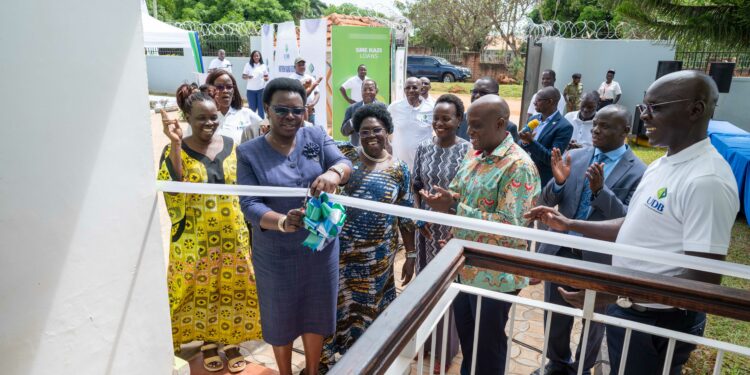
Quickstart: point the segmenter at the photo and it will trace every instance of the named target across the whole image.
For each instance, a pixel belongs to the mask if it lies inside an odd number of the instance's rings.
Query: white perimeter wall
[[[0,231],[2,258],[0,262],[0,361],[3,374],[170,374],[173,360],[164,261],[158,225],[144,53],[138,1],[103,0],[36,0],[4,3],[0,18],[0,48],[9,58],[0,59],[0,70],[4,75],[0,101],[4,116],[0,150]]]
[[[672,46],[664,43],[645,40],[594,40],[551,38],[544,38],[540,40],[542,44],[542,53],[540,69],[540,77],[542,71],[546,69],[553,69],[556,73],[557,80],[555,86],[561,93],[567,83],[571,82],[571,75],[577,72],[582,74],[582,80],[585,91],[595,91],[605,79],[607,69],[612,69],[616,71],[615,80],[619,82],[623,91],[622,97],[619,103],[627,107],[632,115],[635,105],[642,103],[644,92],[655,79],[658,60],[674,60],[674,50]]]
[[[750,111],[748,111],[748,104],[750,100],[750,77],[736,77],[733,78],[729,93],[720,94],[718,105],[714,115],[714,119],[719,120],[728,121],[750,133]]]
[[[197,82],[195,74],[196,70],[194,61],[190,51],[186,50],[186,56],[146,56],[148,79],[148,90],[153,93],[166,93],[174,96],[177,87],[183,83]],[[226,57],[232,64],[232,73],[238,83],[242,99],[246,101],[246,91],[247,81],[242,79],[242,73],[245,63],[249,62],[249,57]],[[211,62],[217,56],[204,56],[203,60],[206,72]]]

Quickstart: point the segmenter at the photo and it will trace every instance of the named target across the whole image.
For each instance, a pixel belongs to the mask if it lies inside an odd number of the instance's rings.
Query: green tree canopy
[[[328,6],[324,12],[325,15],[335,14],[352,15],[371,16],[373,17],[386,18],[385,14],[372,10],[359,7],[351,3],[344,3],[340,5],[332,5]]]
[[[657,39],[672,40],[682,47],[687,48],[707,48],[711,49],[724,48],[748,48],[750,44],[750,1],[746,0],[615,0],[616,12],[626,20],[633,23],[650,37]]]
[[[605,21],[611,21],[615,17],[611,11],[612,5],[599,0],[542,0],[537,7],[534,8],[530,14],[530,18],[536,23],[541,23],[547,21],[568,21],[573,22],[592,21],[596,22]]]
[[[319,0],[157,0],[158,19],[166,21],[194,21],[204,23],[220,23],[249,21],[259,23],[274,23],[292,20],[296,21],[306,16],[321,16],[326,6]],[[150,13],[152,10],[153,0],[146,0]]]

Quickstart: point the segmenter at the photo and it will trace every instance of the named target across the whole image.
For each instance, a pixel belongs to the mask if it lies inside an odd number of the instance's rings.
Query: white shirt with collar
[[[568,113],[564,116],[571,124],[574,130],[573,131],[572,140],[574,140],[580,145],[584,146],[593,147],[591,130],[593,129],[593,119],[586,121],[580,119],[579,115],[580,111],[574,111]]]
[[[597,90],[600,96],[601,100],[614,100],[616,96],[622,94],[621,88],[618,82],[613,81],[609,85],[605,80]]]
[[[421,142],[432,137],[433,132],[432,123],[433,110],[434,104],[420,97],[420,103],[416,108],[409,104],[407,99],[394,102],[388,108],[392,118],[393,122],[392,144],[393,156],[405,162],[408,166],[410,171],[412,170],[417,147]]]
[[[349,98],[357,102],[362,101],[362,85],[364,81],[362,78],[361,80],[357,74],[344,82],[341,86],[345,89],[350,90]],[[368,79],[367,75],[364,79]]]
[[[218,111],[218,118],[219,124],[217,130],[218,134],[232,138],[237,146],[241,143],[241,137],[243,132],[246,127],[251,126],[256,128],[255,134],[260,134],[260,124],[262,120],[256,113],[248,108],[244,107],[238,110],[230,107],[225,115]],[[192,134],[189,124],[183,131],[183,138],[184,138]]]
[[[216,59],[212,60],[209,66],[209,71],[210,71],[214,69],[221,69],[231,74],[232,72],[232,63],[227,59],[226,58],[222,60],[215,58]]]
[[[536,97],[536,92],[532,97],[528,108],[527,111],[528,114],[532,114],[529,117],[539,114],[540,113],[536,111],[534,104]],[[561,96],[561,98],[558,102],[557,106],[557,110],[562,114],[564,114],[566,108],[565,101]]]
[[[313,84],[316,79],[316,78],[308,74],[303,74],[301,75],[295,72],[294,71],[288,78],[296,79],[300,81],[303,85],[308,81],[313,82]],[[313,94],[319,92],[319,89],[320,85],[319,85],[310,93]]]
[[[250,63],[246,63],[243,70],[244,75],[252,76],[252,78],[248,79],[246,89],[249,90],[256,91],[260,90],[264,88],[266,83],[264,77],[269,74],[268,67],[264,64],[256,64],[255,66],[251,66]]]
[[[728,250],[732,227],[739,209],[739,200],[737,184],[731,168],[706,138],[671,156],[663,156],[648,167],[630,202],[627,215],[617,237],[616,243],[645,247],[657,252],[682,254],[686,251],[725,255]],[[613,256],[612,266],[671,276],[682,274],[683,268],[635,259]],[[665,306],[644,304],[645,306],[660,307]]]
[[[561,113],[559,111],[555,111],[554,113],[549,116],[544,120],[540,120],[540,123],[534,131],[534,140],[538,140],[544,129],[548,126],[554,126],[554,123],[550,124],[551,120],[556,117],[558,113]]]

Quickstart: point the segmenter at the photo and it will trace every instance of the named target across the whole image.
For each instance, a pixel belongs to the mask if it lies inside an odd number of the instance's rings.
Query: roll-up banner
[[[261,46],[260,50],[265,64],[269,70],[269,74],[271,79],[276,77],[275,73],[274,54],[274,26],[271,24],[263,24],[261,30]]]
[[[312,76],[316,79],[323,76],[323,80],[318,87],[320,97],[315,107],[315,125],[327,128],[326,98],[327,94],[326,89],[326,59],[327,19],[302,19],[300,22],[300,56],[305,59],[306,65],[306,73]]]
[[[274,51],[274,61],[273,78],[284,77],[288,77],[294,73],[294,61],[299,55],[295,25],[293,21],[277,24],[276,45]]]
[[[367,68],[367,76],[376,81],[379,89],[377,100],[385,104],[390,104],[391,68],[391,28],[381,27],[332,26],[331,42],[332,54],[331,59],[332,79],[331,83],[333,99],[333,119],[332,123],[333,133],[333,138],[337,140],[348,140],[348,137],[341,135],[340,130],[346,109],[349,105],[338,90],[346,80],[357,74],[357,69],[360,64],[365,64]]]

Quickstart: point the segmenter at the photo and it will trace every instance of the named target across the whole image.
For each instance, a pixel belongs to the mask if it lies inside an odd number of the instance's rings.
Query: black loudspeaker
[[[728,93],[730,90],[735,64],[734,62],[711,62],[709,69],[709,75],[713,78],[717,85],[720,93]]]
[[[655,79],[658,79],[663,76],[670,73],[682,70],[682,61],[676,61],[669,60],[665,61],[658,61],[657,70]]]

